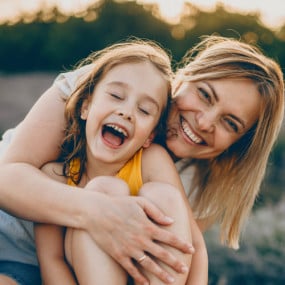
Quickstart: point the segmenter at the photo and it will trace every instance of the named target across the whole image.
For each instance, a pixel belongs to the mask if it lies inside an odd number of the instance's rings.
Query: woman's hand
[[[96,198],[90,196],[95,193],[88,190],[90,198],[87,209],[88,213],[88,220],[86,226],[84,227],[103,250],[111,256],[140,284],[148,284],[147,280],[137,268],[136,263],[145,255],[147,257],[140,262],[140,266],[152,273],[166,283],[171,283],[172,279],[170,275],[163,269],[162,269],[152,257],[153,256],[171,267],[178,272],[185,273],[185,265],[156,242],[163,243],[176,248],[185,253],[193,253],[193,247],[165,229],[157,225],[167,226],[173,222],[170,218],[165,216],[160,210],[147,200],[141,197],[119,196],[112,196],[96,192]]]

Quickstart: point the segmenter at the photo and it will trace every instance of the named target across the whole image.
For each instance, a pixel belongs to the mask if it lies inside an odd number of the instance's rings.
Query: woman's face
[[[250,129],[257,120],[259,115],[261,97],[254,83],[248,79],[220,79],[216,80],[208,80],[196,82],[185,82],[180,86],[175,95],[175,99],[169,116],[168,125],[169,130],[167,141],[167,146],[172,153],[178,158],[186,158],[209,159],[217,156],[227,149]]]

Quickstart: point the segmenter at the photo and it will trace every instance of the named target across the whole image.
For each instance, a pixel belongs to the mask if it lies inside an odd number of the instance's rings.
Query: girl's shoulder
[[[144,182],[157,181],[168,182],[172,180],[174,174],[175,178],[178,174],[176,168],[172,159],[168,153],[166,149],[159,145],[155,144],[151,144],[151,146],[143,150],[142,157],[142,176]]]
[[[148,147],[143,149],[142,156],[142,161],[144,161],[148,162],[149,160],[153,162],[156,161],[161,162],[165,160],[166,159],[168,160],[169,158],[172,162],[172,160],[169,154],[165,148],[158,144],[153,143]]]

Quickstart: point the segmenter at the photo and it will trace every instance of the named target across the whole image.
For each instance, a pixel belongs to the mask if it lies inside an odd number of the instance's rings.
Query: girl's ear
[[[86,120],[88,116],[89,110],[89,100],[87,99],[86,98],[83,102],[82,106],[81,107],[81,116],[80,116],[82,120]]]
[[[144,143],[142,147],[144,148],[148,148],[151,144],[155,136],[155,132],[152,132],[145,142]]]

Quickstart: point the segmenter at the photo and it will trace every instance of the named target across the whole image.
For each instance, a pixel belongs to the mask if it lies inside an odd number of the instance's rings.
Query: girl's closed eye
[[[118,93],[110,92],[109,95],[113,98],[119,100],[123,100],[123,96],[119,95]]]
[[[144,104],[140,104],[138,105],[138,109],[143,115],[150,116],[155,115],[158,110],[155,104],[151,102],[144,102]]]
[[[140,107],[139,106],[139,111],[143,113],[145,115],[150,115],[150,113],[147,109]]]

